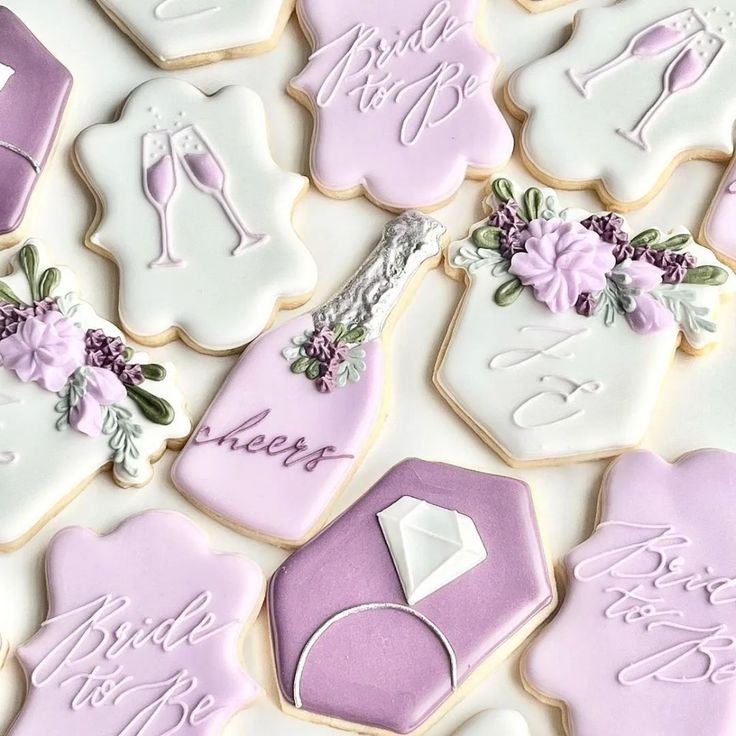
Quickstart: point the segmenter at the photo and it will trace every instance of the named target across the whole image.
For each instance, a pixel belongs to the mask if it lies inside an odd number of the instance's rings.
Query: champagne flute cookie
[[[705,244],[709,245],[717,254],[732,266],[736,266],[736,156],[728,166],[720,183],[713,201],[706,215],[701,231],[701,238]]]
[[[140,487],[151,481],[154,463],[169,444],[182,441],[192,429],[171,364],[159,365],[126,346],[118,329],[103,319],[80,297],[74,275],[68,268],[51,266],[45,253],[30,241],[17,253],[15,273],[0,279],[0,488],[0,552],[19,546],[76,496],[97,473],[111,466],[113,479],[122,487]]]
[[[694,158],[724,160],[733,153],[732,129],[736,115],[736,81],[731,71],[736,60],[736,0],[724,0],[716,5],[710,0],[665,0],[655,3],[623,0],[612,7],[582,10],[577,16],[572,37],[562,49],[516,72],[509,81],[505,94],[512,110],[524,123],[521,141],[522,154],[535,175],[552,186],[574,189],[594,187],[609,208],[625,211],[645,205],[662,187],[678,164]]]
[[[385,365],[389,327],[424,273],[439,262],[445,229],[438,221],[416,212],[407,212],[386,226],[377,247],[348,282],[324,305],[263,335],[243,354],[173,467],[173,479],[180,491],[199,507],[237,530],[286,546],[299,546],[323,526],[332,504],[362,458],[385,416],[386,386]]]
[[[365,734],[418,734],[424,732],[534,630],[550,613],[557,602],[537,525],[529,487],[522,481],[410,458],[395,466],[360,499],[312,541],[292,555],[274,574],[269,587],[268,605],[277,680],[282,706],[287,713]]]
[[[514,147],[511,133],[491,94],[499,60],[479,43],[474,26],[480,0],[410,0],[406,2],[345,0],[338,6],[328,0],[297,0],[298,18],[313,47],[306,69],[290,83],[289,91],[313,113],[315,120],[310,161],[311,174],[316,185],[329,196],[347,198],[363,194],[382,207],[398,212],[409,207],[429,209],[441,206],[453,196],[466,176],[482,178],[506,164]]]
[[[140,86],[129,96],[118,122],[93,126],[79,136],[75,149],[80,171],[96,196],[99,214],[87,237],[88,247],[114,260],[120,269],[120,319],[125,330],[143,344],[157,345],[179,337],[198,351],[217,354],[238,350],[266,328],[278,308],[298,307],[310,297],[316,281],[316,264],[293,228],[291,216],[296,201],[308,187],[305,177],[279,169],[269,153],[264,105],[255,93],[243,87],[227,87],[208,97],[191,84],[171,79],[155,79]]]
[[[646,430],[663,381],[678,347],[696,355],[710,350],[719,340],[716,319],[723,297],[736,291],[736,276],[683,228],[667,233],[653,227],[634,233],[622,216],[609,212],[596,213],[562,208],[554,192],[533,187],[523,192],[506,179],[497,179],[486,204],[490,216],[472,228],[468,237],[449,246],[447,273],[466,282],[467,290],[455,315],[435,371],[435,384],[453,407],[487,443],[511,465],[559,463],[614,455],[639,444]]]
[[[52,539],[46,558],[50,610],[38,633],[17,652],[27,680],[27,700],[7,736],[36,736],[42,733],[77,734],[81,736],[147,736],[179,733],[194,736],[218,736],[232,715],[261,695],[261,688],[243,671],[238,654],[241,637],[261,608],[265,586],[261,569],[247,558],[211,552],[205,536],[185,515],[167,511],[151,511],[129,519],[104,537],[81,527],[65,528]]]

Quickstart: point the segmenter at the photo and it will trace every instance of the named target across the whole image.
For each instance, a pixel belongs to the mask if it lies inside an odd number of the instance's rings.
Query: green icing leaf
[[[299,358],[291,364],[290,368],[292,372],[296,374],[300,374],[305,373],[313,359],[309,357],[304,356]]]
[[[660,232],[656,229],[652,228],[653,229],[648,229],[640,233],[631,240],[631,245],[637,247],[651,245],[659,240],[660,236]]]
[[[172,423],[175,417],[173,407],[164,399],[157,397],[138,386],[132,386],[128,385],[126,388],[128,395],[135,403],[146,418],[153,423],[163,425],[168,425]]]
[[[519,297],[524,287],[518,278],[513,278],[500,286],[496,291],[494,297],[496,304],[503,307],[511,304]]]
[[[544,207],[544,197],[541,191],[537,188],[532,187],[525,192],[523,200],[528,220],[538,219],[542,210]]]
[[[493,193],[498,200],[505,203],[513,199],[514,198],[513,185],[507,178],[498,178],[492,182],[492,189]]]
[[[477,228],[472,234],[472,240],[475,246],[479,248],[484,248],[498,250],[500,246],[500,241],[501,229],[497,227],[485,225]]]
[[[689,270],[683,280],[683,283],[701,285],[707,285],[716,286],[724,284],[728,279],[728,274],[726,270],[718,266],[710,265],[702,265]]]
[[[50,297],[55,290],[59,285],[61,281],[61,272],[56,268],[49,268],[43,272],[39,281],[39,288],[40,298],[43,299]]]
[[[332,327],[333,339],[335,343],[340,341],[348,330],[344,324],[338,323]]]
[[[22,302],[13,291],[10,287],[6,284],[0,280],[0,300],[2,300],[13,304],[16,306],[22,305]]]
[[[367,331],[365,327],[361,326],[353,327],[343,337],[344,342],[353,344],[356,343],[361,343],[365,339]]]
[[[133,349],[129,347],[125,347],[122,356],[126,362],[129,362],[132,358],[134,354],[134,353]]]
[[[162,366],[158,364],[143,364],[141,368],[144,378],[154,381],[161,381],[165,379],[167,375],[166,369]]]
[[[39,259],[38,251],[35,245],[31,244],[27,244],[21,248],[19,256],[20,263],[29,285],[33,300],[39,300],[39,294],[37,280],[37,275]]]
[[[673,236],[666,240],[650,247],[656,250],[665,250],[678,251],[683,249],[692,239],[690,234],[682,234]]]
[[[314,380],[318,378],[320,374],[320,369],[321,365],[318,359],[312,358],[309,363],[306,369],[306,375],[310,380]]]

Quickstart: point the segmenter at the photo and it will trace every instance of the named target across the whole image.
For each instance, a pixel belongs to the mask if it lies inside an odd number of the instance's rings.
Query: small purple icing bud
[[[580,295],[575,305],[576,312],[580,315],[586,317],[590,317],[594,314],[596,306],[596,300],[592,293],[588,292]]]

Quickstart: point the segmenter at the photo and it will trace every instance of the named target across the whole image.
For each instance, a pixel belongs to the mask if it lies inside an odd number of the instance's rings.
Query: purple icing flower
[[[29,305],[17,306],[4,302],[0,302],[0,340],[4,339],[16,333],[21,324],[26,321],[29,317],[40,316],[51,311],[58,311],[58,307],[55,301],[49,297]]]
[[[517,253],[525,250],[521,244],[521,235],[526,225],[519,213],[519,206],[517,202],[510,200],[502,204],[488,217],[488,224],[501,230],[499,251],[502,257],[509,260]]]
[[[125,345],[119,337],[109,337],[100,329],[88,329],[85,336],[86,358],[86,364],[92,367],[96,367],[112,371],[124,384],[137,385],[143,382],[144,376],[140,365],[127,363],[124,357]]]
[[[589,292],[580,295],[575,305],[576,312],[582,316],[589,317],[593,316],[597,305],[597,301],[593,294]]]
[[[69,376],[85,362],[84,332],[57,311],[48,311],[38,316],[32,316],[25,319],[14,334],[0,341],[0,364],[11,370],[15,371],[21,381],[28,382],[35,381],[49,391],[58,392],[66,383]]]
[[[607,213],[602,215],[592,215],[581,222],[581,225],[587,229],[598,234],[603,241],[615,246],[614,254],[615,256],[629,245],[629,235],[623,230],[624,222],[623,218],[614,213]]]
[[[127,394],[125,387],[118,377],[111,371],[96,367],[88,367],[87,372],[86,391],[78,403],[72,410],[70,417],[71,426],[82,433],[95,438],[101,434],[104,414],[104,407],[121,402],[126,398]]]
[[[652,290],[662,283],[663,277],[663,273],[662,269],[644,260],[635,261],[631,260],[626,260],[616,267],[615,272],[625,274],[625,279],[624,284],[629,288],[647,292]]]
[[[605,287],[606,275],[615,265],[613,246],[602,241],[599,235],[587,229],[578,222],[567,222],[556,218],[549,220],[538,219],[531,222],[521,238],[527,252],[516,254],[511,261],[509,272],[518,277],[523,284],[532,287],[536,299],[545,303],[552,312],[558,313],[573,307],[582,293],[600,291]]]
[[[319,391],[325,393],[334,390],[337,386],[337,380],[340,368],[347,358],[349,353],[349,346],[343,343],[337,344],[332,343],[333,347],[332,354],[328,361],[322,363],[320,367],[321,371],[320,377],[316,380],[316,384]]]
[[[326,328],[321,328],[313,333],[308,339],[304,345],[304,350],[307,356],[312,358],[316,358],[322,362],[329,361],[334,351],[334,335],[332,331]]]
[[[633,330],[639,333],[647,334],[659,331],[668,328],[674,324],[674,317],[672,313],[652,296],[648,294],[642,294],[635,298],[636,306],[633,312],[626,314],[626,319]]]

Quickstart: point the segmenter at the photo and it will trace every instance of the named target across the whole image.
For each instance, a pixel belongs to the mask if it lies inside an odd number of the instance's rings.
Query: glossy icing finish
[[[122,736],[185,736],[216,736],[234,712],[252,702],[262,690],[241,668],[238,650],[242,630],[256,615],[262,600],[265,579],[258,565],[244,557],[214,553],[209,549],[205,535],[186,517],[175,512],[153,511],[129,519],[105,537],[80,527],[65,528],[51,541],[46,560],[49,594],[49,614],[40,631],[17,652],[28,681],[28,692],[23,709],[8,733],[14,736],[33,736],[51,730],[88,736],[115,734]]]
[[[524,717],[519,712],[511,710],[485,710],[472,717],[455,732],[452,736],[532,736]]]
[[[736,160],[734,158],[727,168],[703,224],[702,233],[702,239],[722,257],[732,264],[736,264]]]
[[[571,735],[580,736],[617,736],[623,733],[726,736],[733,732],[736,715],[734,700],[736,601],[735,592],[736,554],[730,533],[736,521],[736,455],[718,450],[699,450],[671,465],[650,452],[625,454],[610,467],[602,493],[599,524],[590,539],[571,552],[564,561],[569,583],[561,611],[530,648],[524,666],[525,677],[537,692],[566,706]]]
[[[554,599],[528,487],[519,481],[411,458],[394,467],[371,490],[306,546],[295,553],[274,573],[269,590],[269,608],[279,690],[284,701],[294,704],[294,687],[297,665],[309,638],[330,618],[353,607],[374,604],[333,624],[314,644],[301,672],[301,695],[303,711],[373,728],[408,733],[422,726],[452,693],[453,660],[447,652],[455,656],[459,686],[490,655],[553,604]],[[404,593],[376,515],[406,495],[464,514],[472,519],[488,552],[487,559],[408,610]],[[434,543],[425,539],[427,555],[438,549]],[[437,630],[414,614],[424,616]]]

